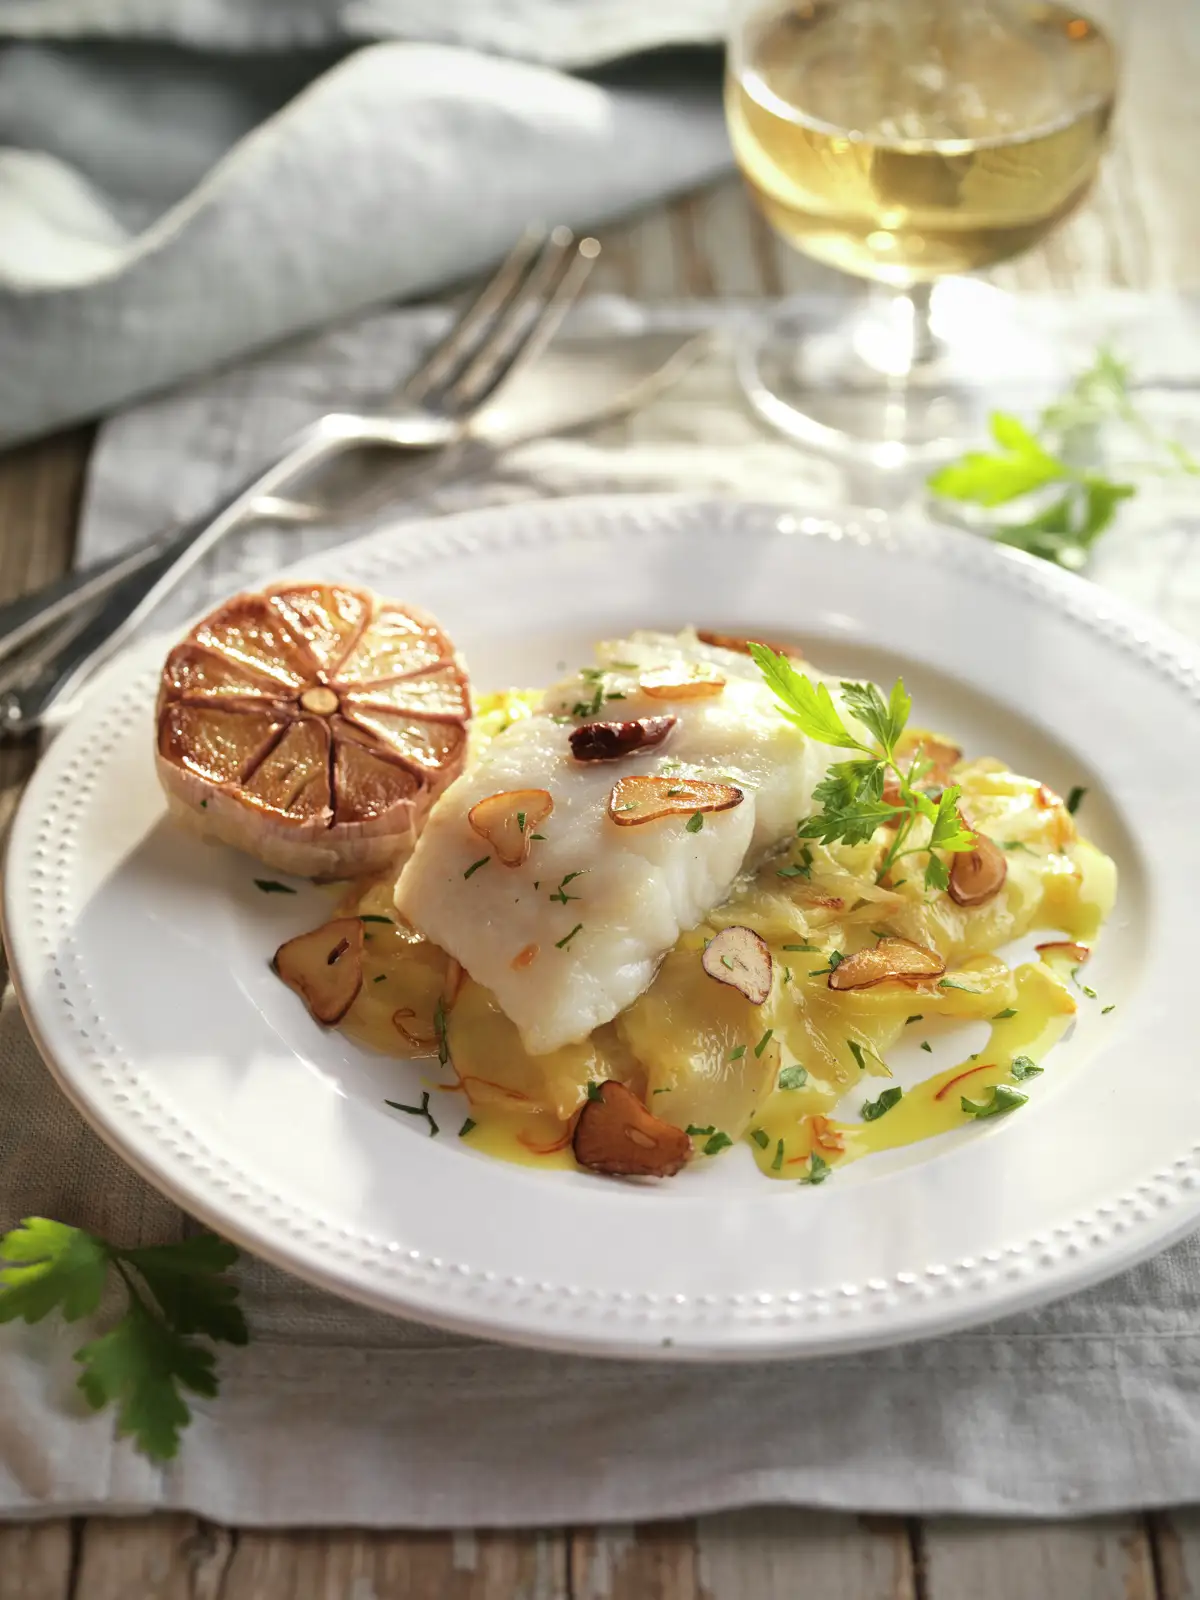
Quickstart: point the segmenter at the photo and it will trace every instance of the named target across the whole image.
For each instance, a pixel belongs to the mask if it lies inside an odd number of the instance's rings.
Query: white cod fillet
[[[440,797],[396,886],[395,905],[416,929],[457,959],[474,980],[487,988],[517,1027],[530,1054],[541,1054],[582,1039],[627,1008],[649,984],[663,955],[726,896],[744,863],[791,834],[798,819],[810,813],[813,788],[841,752],[809,740],[780,715],[776,701],[747,657],[701,644],[691,635],[641,635],[600,646],[597,659],[608,668],[602,689],[625,696],[603,702],[594,719],[626,720],[672,713],[678,721],[662,745],[616,761],[580,763],[571,756],[567,735],[592,717],[556,720],[596,694],[596,684],[577,675],[547,692],[543,712],[511,724]],[[700,831],[688,833],[685,816],[620,827],[606,813],[615,780],[633,773],[727,780],[742,788],[746,799],[731,810],[706,814]],[[500,863],[466,820],[472,806],[487,796],[516,789],[545,789],[555,805],[525,863],[513,869]],[[728,680],[720,696],[688,701],[650,698],[640,689],[636,670],[679,662],[709,662]],[[534,944],[538,955],[516,968],[514,958]],[[488,864],[465,877],[468,868],[486,855]]]

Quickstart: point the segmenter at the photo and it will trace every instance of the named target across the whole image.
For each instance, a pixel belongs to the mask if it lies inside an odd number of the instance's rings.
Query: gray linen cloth
[[[382,301],[415,296],[495,261],[531,219],[585,226],[709,178],[731,161],[720,105],[717,51],[669,54],[669,47],[720,41],[725,0],[359,0],[0,0],[0,443],[94,414],[282,337]]]
[[[921,1345],[810,1362],[706,1367],[614,1362],[535,1353],[454,1336],[356,1308],[252,1260],[240,1269],[254,1343],[221,1355],[222,1396],[198,1405],[177,1463],[157,1468],[112,1439],[111,1418],[84,1413],[69,1355],[84,1333],[55,1326],[0,1328],[0,1516],[182,1508],[240,1525],[339,1524],[463,1527],[646,1519],[764,1501],[875,1511],[1065,1514],[1200,1500],[1200,1237],[1193,1237],[1119,1279],[1031,1315]],[[127,413],[105,426],[91,467],[82,549],[95,558],[202,506],[264,456],[290,428],[326,406],[377,394],[439,327],[442,314],[427,310],[371,318]],[[540,440],[437,476],[398,482],[389,518],[586,490],[679,488],[830,508],[847,494],[840,473],[759,432],[739,403],[726,346],[634,418],[578,437]],[[173,1238],[182,1226],[178,1211],[111,1155],[53,1087],[10,997],[0,1014],[0,1227],[27,1213],[62,1217],[124,1241]],[[1104,333],[1169,388],[1157,397],[1167,421],[1195,446],[1200,437],[1200,399],[1185,386],[1200,376],[1200,307],[1113,297],[1032,309],[1086,357]],[[1107,537],[1095,575],[1200,637],[1200,525],[1187,495],[1166,484],[1138,497],[1125,524]],[[298,533],[266,528],[229,543],[166,616],[174,623],[218,593],[342,535],[329,527]],[[713,308],[655,311],[606,300],[581,307],[574,331],[614,332],[714,318]]]

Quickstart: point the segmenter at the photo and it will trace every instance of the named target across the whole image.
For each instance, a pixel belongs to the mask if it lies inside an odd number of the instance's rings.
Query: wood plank
[[[689,1519],[632,1526],[616,1525],[580,1531],[572,1535],[570,1551],[570,1594],[573,1600],[700,1600],[695,1522]]]
[[[923,1524],[920,1550],[924,1600],[1037,1600],[1155,1600],[1155,1573],[1150,1542],[1141,1518],[1132,1515],[1087,1519],[1076,1522],[988,1521],[972,1519],[934,1519]]]
[[[334,1529],[329,1532],[244,1532],[239,1535],[220,1593],[220,1600],[347,1600],[567,1600],[566,1537],[557,1533],[383,1533]]]
[[[773,1506],[700,1518],[697,1527],[698,1563],[701,1593],[710,1600],[916,1600],[916,1575],[908,1524],[901,1518],[867,1518]]]
[[[900,1519],[871,1519],[779,1507],[752,1509],[660,1524],[581,1531],[572,1536],[571,1600],[810,1600],[916,1600],[915,1571],[907,1525]]]
[[[79,428],[0,454],[0,600],[12,598],[60,575],[70,565],[87,463],[95,431],[90,428]],[[32,743],[0,747],[0,836],[7,827],[13,808],[36,759],[36,745]]]
[[[186,1514],[124,1519],[89,1519],[83,1526],[76,1580],[70,1600],[185,1600],[220,1600],[237,1536]]]
[[[66,1519],[25,1525],[0,1525],[0,1600],[69,1600],[72,1570],[72,1526]]]
[[[1189,1507],[1154,1513],[1148,1518],[1149,1528],[1159,1585],[1158,1600],[1200,1600],[1200,1507]]]

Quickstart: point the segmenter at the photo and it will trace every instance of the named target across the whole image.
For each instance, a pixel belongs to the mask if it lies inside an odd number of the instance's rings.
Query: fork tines
[[[548,341],[580,289],[601,250],[597,241],[589,237],[578,240],[571,229],[561,224],[549,230],[530,227],[482,291],[467,308],[405,386],[405,398],[452,417],[477,410],[520,363],[530,359]]]

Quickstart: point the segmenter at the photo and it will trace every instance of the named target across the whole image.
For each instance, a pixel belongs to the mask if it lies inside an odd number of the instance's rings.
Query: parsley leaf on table
[[[1101,347],[1091,367],[1079,375],[1060,399],[1043,409],[1033,430],[1009,413],[995,412],[990,420],[995,452],[971,451],[928,478],[927,488],[942,500],[989,509],[1027,504],[1030,515],[997,521],[990,527],[991,538],[1072,569],[1081,568],[1093,543],[1112,521],[1121,503],[1137,493],[1135,485],[1107,475],[1085,464],[1095,457],[1100,432],[1106,424],[1119,423],[1133,431],[1158,459],[1142,464],[1144,470],[1200,474],[1200,463],[1177,441],[1160,436],[1141,415],[1131,398],[1129,369],[1111,350]]]
[[[0,1239],[0,1323],[21,1319],[34,1324],[57,1310],[70,1323],[97,1312],[112,1270],[123,1283],[127,1302],[124,1315],[113,1327],[78,1350],[79,1387],[93,1409],[116,1405],[118,1432],[132,1436],[141,1452],[155,1459],[172,1459],[191,1415],[181,1390],[211,1398],[218,1392],[214,1352],[200,1338],[244,1346],[250,1336],[237,1302],[237,1287],[222,1276],[238,1259],[237,1249],[208,1233],[172,1245],[119,1249],[88,1232],[35,1216]]]

